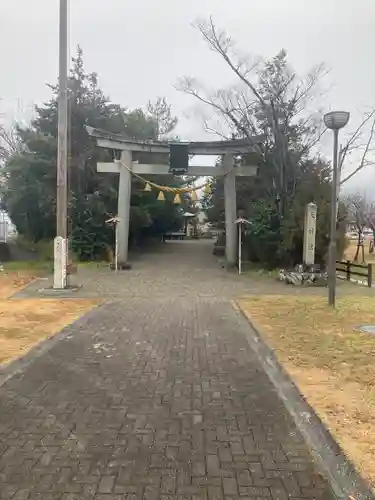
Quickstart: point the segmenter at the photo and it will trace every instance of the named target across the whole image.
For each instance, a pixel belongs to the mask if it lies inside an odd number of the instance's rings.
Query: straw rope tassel
[[[181,204],[182,202],[180,195],[177,193],[175,196],[174,200],[174,204]]]
[[[198,197],[196,191],[192,191],[191,196],[191,201],[198,201]]]
[[[179,188],[164,186],[159,185],[148,180],[138,174],[134,173],[125,163],[120,162],[123,167],[130,171],[133,176],[139,179],[150,186],[161,191],[169,192],[174,193],[180,194],[185,193],[191,193],[198,190],[203,189],[201,188],[209,189],[209,193],[211,193],[211,189],[210,184],[205,183],[201,185],[190,188],[185,187],[183,188]],[[146,190],[147,185],[144,189]],[[147,190],[148,192],[148,187]]]

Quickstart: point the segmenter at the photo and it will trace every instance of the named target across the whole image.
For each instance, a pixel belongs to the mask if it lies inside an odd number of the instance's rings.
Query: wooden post
[[[242,272],[242,223],[240,223],[238,224],[239,236],[239,240],[238,257],[239,261],[238,265],[239,273],[240,275]]]
[[[350,269],[351,261],[347,260],[346,263],[346,278],[349,282],[350,280]]]
[[[368,264],[368,287],[372,288],[372,264]]]

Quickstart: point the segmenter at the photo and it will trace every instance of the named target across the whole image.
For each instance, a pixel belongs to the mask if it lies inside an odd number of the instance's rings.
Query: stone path
[[[108,270],[108,265],[97,269],[93,266],[88,268],[82,267],[77,275],[73,276],[73,282],[83,287],[73,295],[79,297],[95,297],[124,298],[145,297],[162,298],[166,296],[175,297],[216,297],[237,298],[241,296],[252,294],[310,294],[327,295],[327,288],[315,287],[298,287],[288,286],[271,278],[244,275],[240,276],[234,271],[228,273],[212,254],[213,240],[199,240],[197,241],[169,242],[147,254],[133,255],[133,270],[117,274]],[[344,282],[338,282],[338,294],[347,293],[368,295],[374,292],[366,287],[348,285]],[[43,287],[47,288],[53,282],[43,281],[36,281],[19,294],[19,296],[40,296],[37,290]]]
[[[74,500],[83,499],[106,500],[235,500],[266,499],[279,500],[311,498],[330,500],[333,496],[327,484],[315,469],[308,449],[247,341],[252,332],[246,320],[235,311],[220,289],[216,297],[173,296],[165,287],[165,294],[111,299],[81,322],[69,327],[60,341],[30,364],[25,370],[7,381],[0,389],[0,499],[25,500]],[[150,283],[150,293],[164,285]]]

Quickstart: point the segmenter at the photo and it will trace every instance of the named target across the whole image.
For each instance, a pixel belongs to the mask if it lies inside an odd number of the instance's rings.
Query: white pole
[[[239,266],[239,274],[243,273],[242,272],[242,223],[240,223],[238,224],[239,234],[239,246],[238,250]]]

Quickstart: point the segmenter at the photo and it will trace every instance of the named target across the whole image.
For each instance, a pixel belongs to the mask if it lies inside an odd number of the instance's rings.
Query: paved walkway
[[[306,445],[246,340],[253,333],[246,320],[232,308],[230,301],[220,289],[215,298],[212,287],[210,296],[176,296],[162,283],[151,282],[149,295],[111,299],[106,304],[87,316],[86,320],[70,327],[62,339],[19,374],[8,380],[0,389],[0,499],[74,500],[79,499],[110,500],[236,500],[265,499],[280,500],[309,498],[332,499],[332,493],[324,480],[317,474]],[[167,258],[159,256],[159,265],[168,266],[168,253]],[[164,288],[164,294],[154,292]]]
[[[72,277],[74,282],[83,286],[79,292],[75,292],[75,296],[88,297],[107,297],[124,299],[138,297],[162,298],[166,296],[173,297],[215,297],[236,298],[250,294],[327,294],[326,288],[318,287],[298,287],[288,286],[272,278],[257,276],[255,272],[251,277],[245,274],[240,276],[235,271],[229,272],[218,261],[212,254],[213,244],[212,240],[167,242],[149,253],[134,255],[132,261],[133,267],[131,271],[121,272],[117,274],[108,270],[108,266],[97,268],[93,266],[80,268],[79,273]],[[366,295],[374,293],[366,287],[348,285],[344,282],[338,282],[338,293],[362,294]],[[41,295],[36,291],[43,287],[47,287],[52,284],[45,281],[36,281],[18,296]]]

